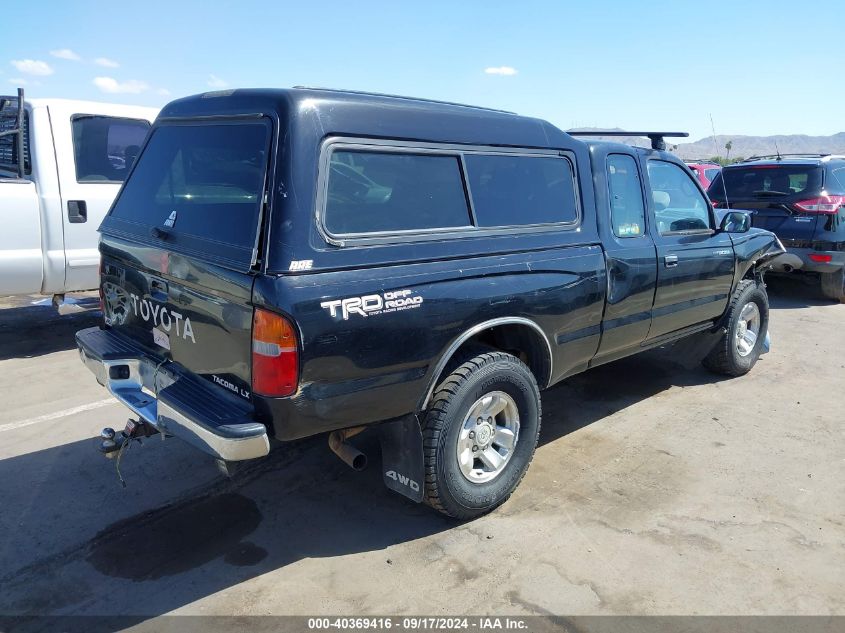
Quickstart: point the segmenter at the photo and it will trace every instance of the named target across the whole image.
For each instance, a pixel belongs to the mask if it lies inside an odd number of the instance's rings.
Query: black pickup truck
[[[655,134],[652,149],[579,140],[546,122],[496,110],[386,95],[299,89],[222,91],[177,100],[164,107],[101,229],[103,325],[76,333],[81,358],[101,383],[138,416],[121,433],[105,428],[101,451],[111,455],[136,436],[157,433],[179,437],[225,463],[265,456],[273,443],[328,432],[330,447],[354,468],[367,460],[347,439],[370,426],[380,434],[384,482],[394,490],[454,517],[471,518],[500,505],[517,486],[533,457],[540,428],[540,390],[591,367],[691,335],[710,337],[706,366],[734,377],[750,370],[763,350],[769,315],[762,271],[784,250],[772,233],[751,227],[746,214],[729,211],[720,222],[697,181]]]

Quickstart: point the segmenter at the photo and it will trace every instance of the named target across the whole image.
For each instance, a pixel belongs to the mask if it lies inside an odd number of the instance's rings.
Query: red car
[[[721,170],[721,166],[717,163],[706,161],[691,161],[686,163],[687,167],[694,173],[704,189],[706,190],[715,177]]]

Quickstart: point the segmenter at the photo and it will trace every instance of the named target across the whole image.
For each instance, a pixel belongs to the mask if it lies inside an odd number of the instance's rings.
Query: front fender
[[[733,233],[729,234],[733,243],[736,259],[736,267],[735,284],[747,276],[750,271],[756,274],[761,273],[770,268],[774,259],[787,251],[776,235],[772,232],[757,228],[752,228],[744,233]]]

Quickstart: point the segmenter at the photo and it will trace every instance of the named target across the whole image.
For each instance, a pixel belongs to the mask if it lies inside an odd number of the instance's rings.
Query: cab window
[[[561,157],[472,153],[465,156],[469,184],[473,199],[478,226],[484,228],[535,225],[558,223],[575,223],[578,217],[573,166],[568,158]]]
[[[635,160],[631,156],[619,154],[610,154],[607,159],[607,175],[613,232],[617,237],[637,237],[643,235],[645,230],[645,214],[640,177]]]
[[[332,234],[339,235],[431,230],[471,226],[468,204],[463,181],[459,156],[402,152],[338,149],[331,153],[324,222],[326,229]]]
[[[150,128],[149,121],[113,117],[86,115],[75,115],[72,120],[72,130],[75,164],[77,181],[81,183],[120,183],[124,181]]]
[[[655,213],[656,225],[660,234],[667,234],[690,231],[702,231],[710,229],[710,216],[708,204],[690,175],[678,165],[665,161],[649,160],[647,164],[649,183]]]

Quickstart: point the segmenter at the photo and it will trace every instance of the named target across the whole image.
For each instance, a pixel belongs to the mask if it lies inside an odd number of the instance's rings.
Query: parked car
[[[707,160],[696,160],[694,161],[685,161],[687,166],[696,176],[704,189],[706,190],[712,181],[721,170],[721,166],[717,163]]]
[[[150,108],[57,99],[24,100],[21,90],[17,97],[0,97],[0,205],[4,212],[3,229],[0,233],[0,296],[22,294],[62,295],[69,292],[96,289],[99,284],[98,225],[108,210],[148,132],[158,110]]]
[[[777,270],[781,272],[806,272],[819,273],[822,291],[827,297],[838,300],[845,298],[845,156],[814,154],[759,156],[726,167],[708,188],[708,195],[716,207],[731,209],[747,209],[752,211],[752,225],[774,232],[786,247],[789,257],[781,258]]]
[[[81,358],[102,384],[139,417],[120,432],[105,428],[101,451],[113,455],[134,436],[158,433],[179,437],[225,464],[267,455],[271,439],[290,440],[327,432],[331,448],[354,468],[367,461],[346,439],[371,426],[381,437],[384,484],[453,517],[470,518],[500,505],[517,486],[533,457],[541,424],[540,390],[586,369],[695,334],[709,337],[712,348],[704,363],[715,371],[736,377],[750,371],[762,351],[768,323],[768,302],[762,276],[768,262],[782,252],[773,233],[750,228],[745,213],[728,213],[720,226],[702,189],[680,161],[667,151],[577,140],[544,121],[488,109],[409,98],[313,89],[227,91],[177,100],[163,108],[129,178],[101,227],[103,325],[76,333]]]

